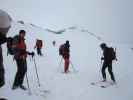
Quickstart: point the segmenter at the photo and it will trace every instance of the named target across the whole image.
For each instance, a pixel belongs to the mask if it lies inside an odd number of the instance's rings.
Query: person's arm
[[[6,43],[7,42],[7,38],[5,37],[0,37],[0,45]]]
[[[36,53],[32,52],[26,51],[27,54],[32,56],[32,58],[35,54]]]

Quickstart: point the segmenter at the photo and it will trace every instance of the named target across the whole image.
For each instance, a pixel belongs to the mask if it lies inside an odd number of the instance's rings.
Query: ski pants
[[[69,69],[69,65],[70,61],[69,60],[70,56],[69,53],[67,53],[63,55],[64,63],[64,72],[67,73]]]
[[[106,79],[106,74],[105,71],[107,67],[108,69],[108,71],[110,75],[112,80],[115,81],[115,79],[112,69],[112,62],[108,62],[110,63],[104,61],[103,64],[102,68],[101,72],[102,70],[102,75],[103,79],[107,80]]]
[[[67,73],[69,68],[69,59],[64,59],[65,63],[64,61],[64,72]]]
[[[42,55],[41,48],[37,48],[37,53],[38,55]]]
[[[17,67],[17,71],[14,82],[13,86],[19,86],[23,84],[25,73],[26,75],[27,69],[27,64],[26,59],[16,59]]]

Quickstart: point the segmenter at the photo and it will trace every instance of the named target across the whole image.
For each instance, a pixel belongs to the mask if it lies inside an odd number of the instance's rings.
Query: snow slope
[[[68,30],[63,34],[55,34],[45,31],[40,28],[36,28],[28,24],[24,25],[19,24],[14,22],[12,27],[8,35],[13,36],[18,33],[20,29],[25,29],[27,33],[26,36],[27,49],[30,51],[35,51],[33,48],[35,44],[36,38],[43,39],[45,45],[43,49],[44,56],[40,57],[36,55],[35,58],[38,70],[41,86],[42,87],[38,88],[37,79],[36,77],[34,63],[31,57],[27,57],[28,63],[28,72],[27,72],[31,90],[33,95],[28,95],[28,91],[24,91],[19,89],[13,91],[11,89],[14,79],[16,71],[16,64],[14,60],[13,62],[12,56],[6,56],[6,45],[3,45],[3,49],[4,63],[5,69],[6,85],[2,88],[0,88],[0,97],[5,97],[9,100],[46,100],[90,100],[88,99],[95,100],[132,100],[133,98],[132,92],[133,90],[132,86],[133,82],[132,74],[133,72],[132,68],[133,62],[129,59],[133,59],[133,51],[130,49],[133,45],[112,43],[108,43],[110,47],[113,46],[117,48],[117,52],[118,62],[113,62],[113,68],[117,81],[117,85],[103,89],[99,87],[91,86],[90,83],[95,82],[101,79],[101,72],[100,74],[101,63],[100,58],[102,53],[99,47],[100,41],[88,34],[84,33],[79,30]],[[62,58],[58,54],[58,46],[65,42],[67,40],[69,40],[71,45],[70,49],[71,53],[71,61],[74,66],[70,65],[70,73],[66,74],[62,73],[63,71],[63,61],[59,67],[59,64]],[[38,90],[44,90],[49,90],[44,95]],[[55,47],[51,44],[54,39],[57,43]],[[26,79],[23,85],[27,86]],[[110,81],[109,75],[108,78]]]

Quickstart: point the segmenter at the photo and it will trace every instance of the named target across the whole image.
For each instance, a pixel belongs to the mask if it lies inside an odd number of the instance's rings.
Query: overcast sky
[[[88,29],[91,32],[93,32],[102,36],[107,40],[111,40],[113,39],[122,42],[128,42],[133,43],[133,37],[132,39],[133,33],[133,27],[132,29],[133,23],[133,0],[0,0],[0,9],[2,9],[8,12],[14,20],[23,20],[28,23],[33,23],[37,25],[41,26],[45,28],[58,29],[60,29],[74,25]]]

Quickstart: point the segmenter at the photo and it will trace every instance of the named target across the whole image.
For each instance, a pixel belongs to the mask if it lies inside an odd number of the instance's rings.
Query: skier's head
[[[26,32],[24,31],[26,30],[20,30],[19,32],[19,36],[22,37],[24,37]]]
[[[69,41],[67,40],[66,39],[66,44],[69,45]]]
[[[100,45],[101,49],[103,49],[107,47],[106,43],[101,43]]]
[[[69,41],[67,39],[65,45],[68,49],[70,46]]]

